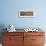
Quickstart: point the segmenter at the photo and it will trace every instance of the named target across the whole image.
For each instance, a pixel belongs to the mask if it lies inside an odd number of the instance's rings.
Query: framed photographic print
[[[34,13],[36,12],[32,11],[20,11],[19,14],[20,17],[34,17],[36,15]]]

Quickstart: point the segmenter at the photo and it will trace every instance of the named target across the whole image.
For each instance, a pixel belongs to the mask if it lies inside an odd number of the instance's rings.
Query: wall
[[[46,0],[0,0],[0,28],[1,26],[0,30],[1,32],[2,26],[4,28],[5,27],[9,25],[9,24],[13,24],[15,27],[16,28],[27,28],[31,27],[29,28],[34,27],[38,27],[42,28],[46,33],[46,7],[45,3],[46,5]],[[36,16],[31,18],[22,18],[18,16],[19,11],[22,10],[32,10],[34,8],[36,11]]]

